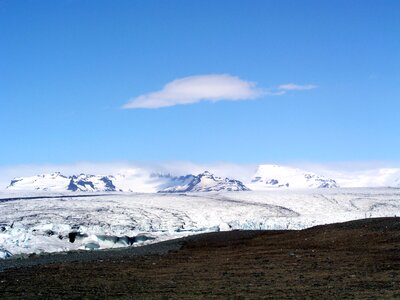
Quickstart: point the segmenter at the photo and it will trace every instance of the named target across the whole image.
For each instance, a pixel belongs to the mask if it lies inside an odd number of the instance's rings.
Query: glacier
[[[302,229],[317,225],[374,217],[400,216],[400,190],[393,188],[336,188],[334,189],[271,189],[267,191],[218,192],[160,194],[156,193],[107,193],[103,194],[71,192],[65,193],[5,191],[0,193],[0,258],[33,253],[56,252],[81,249],[91,250],[142,245],[204,232],[221,231],[241,229]]]

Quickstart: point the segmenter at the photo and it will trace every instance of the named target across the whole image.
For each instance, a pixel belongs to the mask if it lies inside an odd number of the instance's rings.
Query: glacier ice
[[[82,249],[101,249],[142,245],[203,232],[222,231],[240,229],[302,229],[317,225],[373,217],[400,216],[400,190],[391,188],[347,189],[336,189],[314,189],[310,190],[282,189],[254,192],[223,192],[172,194],[149,193],[145,194],[131,193],[107,194],[98,195],[92,194],[60,194],[42,193],[30,198],[23,198],[29,194],[15,195],[0,194],[0,257],[5,258],[14,255],[31,253],[54,252]]]

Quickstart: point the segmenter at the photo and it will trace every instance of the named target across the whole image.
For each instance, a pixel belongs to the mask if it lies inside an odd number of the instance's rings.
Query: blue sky
[[[83,1],[78,0],[52,1],[22,1],[0,0],[0,126],[1,130],[0,165],[31,164],[62,164],[83,161],[103,162],[122,161],[189,161],[205,163],[222,161],[240,163],[307,161],[315,162],[399,160],[400,137],[400,1],[394,1],[182,1]],[[253,89],[264,91],[255,97],[233,101],[196,101],[190,104],[153,108],[122,109],[125,105],[141,96],[148,97],[176,79],[199,76],[217,75],[254,83]],[[303,90],[286,90],[282,95],[268,95],[286,84],[316,87]]]

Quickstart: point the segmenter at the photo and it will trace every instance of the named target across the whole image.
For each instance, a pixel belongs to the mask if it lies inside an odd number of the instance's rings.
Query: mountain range
[[[27,177],[19,177],[13,179],[7,189],[18,190],[27,190],[50,191],[61,192],[66,191],[70,191],[77,192],[75,191],[96,192],[103,191],[105,192],[116,191],[116,188],[113,183],[113,176],[104,176],[83,174],[70,176],[64,176],[59,172],[56,173],[39,175]]]
[[[114,175],[95,175],[83,174],[66,176],[58,172],[50,174],[14,178],[6,189],[13,190],[28,190],[63,192],[125,192],[168,193],[206,192],[239,191],[258,190],[282,188],[335,188],[339,187],[338,183],[334,179],[325,177],[314,173],[295,168],[275,165],[260,165],[252,179],[247,183],[231,178],[221,178],[207,171],[196,175],[190,174],[182,176],[175,176],[170,174],[156,173],[151,173],[133,169],[124,170]]]
[[[202,192],[219,191],[245,191],[249,190],[242,182],[233,179],[217,177],[207,171],[197,175],[173,176],[169,174],[151,174],[144,178],[130,174],[118,174],[115,176],[92,175],[84,174],[68,176],[63,175],[59,172],[51,174],[38,175],[29,177],[20,177],[13,179],[7,189],[12,190],[32,190],[43,191],[64,192],[68,191],[75,192],[147,192],[170,193]]]

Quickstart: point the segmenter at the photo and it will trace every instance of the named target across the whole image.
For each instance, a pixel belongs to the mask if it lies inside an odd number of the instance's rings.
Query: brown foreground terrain
[[[143,248],[140,253],[131,248],[118,251],[99,251],[92,258],[87,254],[59,254],[40,260],[35,258],[16,260],[9,260],[0,272],[0,298],[53,299],[91,299],[114,298],[144,299],[195,298],[233,298],[246,299],[250,298],[335,299],[353,298],[360,299],[400,298],[400,218],[376,218],[316,227],[300,231],[237,231],[206,234],[173,241],[160,248]]]

